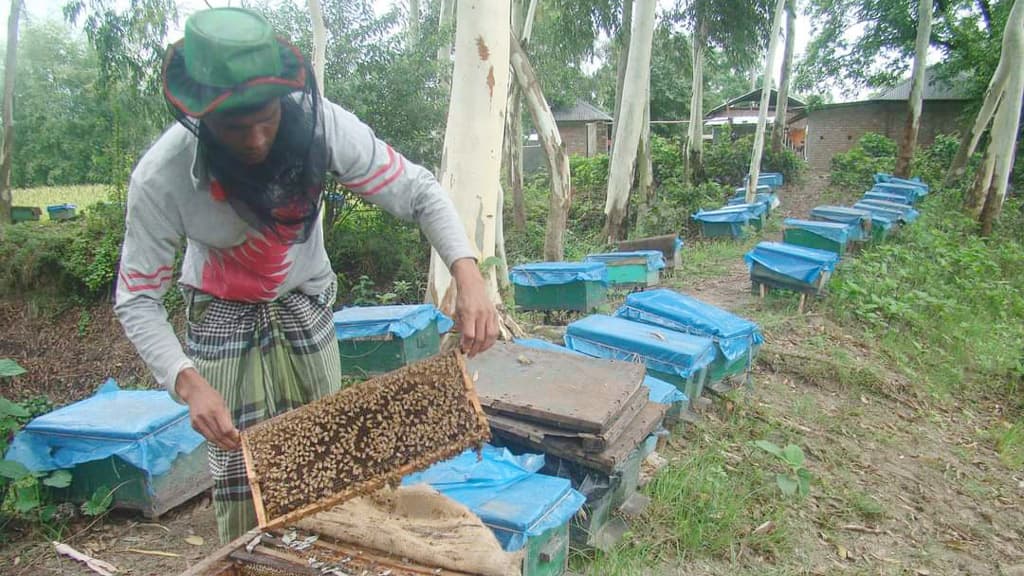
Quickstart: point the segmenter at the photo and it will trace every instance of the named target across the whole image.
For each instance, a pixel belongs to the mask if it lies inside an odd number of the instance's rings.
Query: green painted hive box
[[[192,429],[187,406],[178,403],[165,391],[137,390],[121,390],[113,380],[108,380],[93,396],[34,419],[16,436],[6,457],[34,471],[63,469],[72,471],[72,481],[69,487],[57,490],[56,495],[74,502],[86,501],[99,489],[113,491],[112,507],[139,511],[147,517],[154,518],[212,487],[205,439]]]
[[[47,206],[47,210],[50,220],[66,220],[73,219],[76,214],[76,205],[72,204],[60,204],[54,205]]]
[[[560,576],[566,572],[568,565],[571,522],[585,502],[585,497],[572,488],[570,480],[538,473],[546,460],[543,455],[525,453],[517,457],[504,448],[485,445],[478,456],[475,451],[469,450],[449,460],[436,464],[421,473],[413,474],[403,479],[403,484],[426,483],[446,496],[464,505],[492,531],[505,551],[523,553],[522,572],[523,576]]]
[[[584,262],[593,263],[602,263],[607,267],[608,281],[611,286],[626,287],[647,287],[656,286],[660,280],[660,273],[666,266],[662,252],[655,250],[641,250],[630,252],[620,252],[593,254],[587,256]]]
[[[383,374],[437,354],[440,349],[440,336],[452,328],[454,322],[432,305],[415,305],[371,306],[346,308],[334,313],[333,319],[341,358],[341,370],[344,377],[364,378],[370,376]]]
[[[13,223],[17,223],[31,221],[40,221],[42,211],[40,208],[32,206],[11,206],[11,218]]]
[[[703,237],[710,238],[725,237],[740,238],[744,236],[744,227],[751,226],[756,230],[762,230],[767,216],[767,203],[755,203],[753,204],[739,204],[709,211],[700,211],[692,216],[700,224]]]
[[[617,317],[710,339],[714,342],[715,356],[707,369],[706,379],[708,384],[714,384],[727,378],[741,375],[748,372],[763,341],[763,336],[757,324],[693,297],[665,289],[660,289],[629,295],[622,306],[614,313]]]
[[[516,306],[523,310],[546,311],[570,311],[587,312],[595,310],[606,303],[609,280],[608,267],[599,262],[543,262],[516,266],[510,272],[510,279],[513,286]]]
[[[832,252],[777,242],[761,242],[745,255],[745,260],[749,266],[753,290],[758,291],[761,285],[807,293],[820,293],[838,262],[839,256]]]
[[[825,222],[790,218],[784,221],[783,239],[785,243],[832,252],[842,257],[846,254],[851,234],[851,225],[835,222]]]

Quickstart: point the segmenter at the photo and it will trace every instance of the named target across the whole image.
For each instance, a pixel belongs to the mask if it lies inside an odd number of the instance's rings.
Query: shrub
[[[854,147],[845,153],[836,154],[831,160],[830,173],[830,182],[832,186],[843,191],[850,191],[861,192],[868,189],[873,181],[874,174],[880,172],[891,173],[895,165],[897,147],[894,141],[886,137],[873,133],[867,133],[862,136]]]
[[[732,187],[742,186],[749,171],[753,146],[753,135],[733,139],[730,131],[726,130],[705,150],[704,159],[705,177],[720,184]],[[786,183],[796,183],[800,182],[806,169],[806,162],[790,150],[785,148],[776,155],[771,149],[767,141],[762,156],[761,168],[763,172],[781,172]]]

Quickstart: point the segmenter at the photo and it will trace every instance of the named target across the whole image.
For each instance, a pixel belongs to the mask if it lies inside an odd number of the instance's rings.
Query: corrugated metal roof
[[[938,78],[933,69],[926,69],[925,78],[924,100],[966,100],[970,98],[961,89],[958,83],[951,83]],[[911,87],[911,78],[907,78],[895,86],[881,91],[871,96],[868,100],[882,100],[905,101],[909,99]]]
[[[557,107],[551,110],[556,122],[582,122],[605,121],[610,122],[613,120],[610,115],[587,102],[582,101],[578,101],[571,107]]]
[[[762,88],[758,88],[731,99],[725,103],[713,109],[705,114],[706,118],[711,117],[729,108],[737,107],[737,104],[744,103],[759,104],[761,99],[762,92]],[[795,110],[806,106],[806,102],[791,96],[787,98],[787,106],[789,110]],[[773,109],[777,106],[778,94],[777,89],[771,89],[769,97],[769,108]]]

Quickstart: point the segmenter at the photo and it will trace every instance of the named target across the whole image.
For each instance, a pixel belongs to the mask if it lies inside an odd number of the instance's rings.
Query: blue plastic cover
[[[884,217],[894,222],[907,222],[906,217],[902,211],[892,209],[861,201],[854,204],[855,208],[866,210],[871,212],[873,217],[880,216]]]
[[[684,402],[688,400],[685,394],[673,385],[646,374],[643,383],[649,390],[649,401],[661,404],[670,404],[678,402]],[[526,347],[563,353],[579,356],[591,357],[579,352],[541,339],[524,338],[516,339],[515,343]]]
[[[438,333],[445,333],[453,327],[453,321],[431,304],[405,305],[352,307],[335,312],[333,318],[337,339],[342,340],[377,337],[389,334],[403,340],[436,321]]]
[[[676,331],[713,339],[722,355],[730,362],[740,357],[753,346],[763,344],[763,336],[755,323],[692,297],[667,289],[658,289],[630,294],[614,316],[659,326]]]
[[[593,315],[569,324],[564,337],[567,347],[591,356],[628,361],[642,361],[649,369],[676,375],[687,379],[709,365],[715,359],[715,348],[711,339],[692,335],[625,319],[601,315]]]
[[[776,242],[762,242],[744,256],[749,268],[756,262],[777,273],[811,284],[815,283],[824,272],[831,272],[835,267],[839,258],[838,254],[828,251],[820,250]]]
[[[522,549],[529,539],[568,522],[580,510],[586,497],[572,488],[569,479],[553,477],[537,473],[544,464],[544,456],[528,454],[514,456],[507,449],[484,445],[480,459],[474,450],[468,450],[452,459],[438,463],[423,471],[403,478],[402,485],[426,483],[446,496],[466,506],[493,531],[505,550],[514,551]]]
[[[864,194],[863,199],[869,199],[887,201],[910,205],[911,203],[909,199],[903,194],[894,194],[876,191],[869,191]]]
[[[820,218],[828,221],[844,223],[854,223],[859,224],[866,220],[871,220],[871,213],[867,211],[843,206],[825,205],[815,207],[811,211],[811,217]]]
[[[777,195],[768,191],[769,187],[758,187],[759,191],[763,188],[765,192],[759,192],[755,194],[755,204],[766,204],[769,211],[778,208],[781,204]],[[744,189],[740,188],[735,196],[734,196],[727,201],[727,206],[734,206],[746,204]]]
[[[915,177],[910,179],[899,178],[889,174],[881,173],[876,173],[874,179],[876,183],[882,183],[901,184],[919,187],[927,194],[930,190],[930,186],[921,181],[919,177]]]
[[[869,205],[876,206],[902,213],[902,218],[906,223],[911,223],[917,220],[920,214],[919,211],[906,204],[881,200],[867,198],[863,198],[859,203]]]
[[[852,224],[833,222],[826,222],[789,218],[784,220],[783,225],[787,228],[798,228],[812,233],[841,244],[846,244],[850,238],[851,234],[851,228],[857,227],[857,224]]]
[[[745,223],[758,218],[764,209],[764,205],[750,204],[743,204],[709,211],[700,210],[693,215],[693,219],[701,222],[718,223]],[[755,206],[760,208],[760,212],[756,210]]]
[[[758,185],[768,185],[774,188],[781,187],[784,183],[783,175],[781,173],[773,172],[760,172],[758,179]]]
[[[510,273],[510,280],[515,285],[535,287],[539,286],[567,284],[578,281],[592,281],[607,284],[608,280],[607,268],[603,263],[595,262],[543,262],[519,265],[514,267]]]
[[[78,464],[116,456],[152,476],[159,476],[167,472],[178,455],[190,453],[204,443],[204,438],[192,429],[187,406],[175,402],[166,391],[121,390],[113,379],[108,379],[93,396],[33,419],[15,437],[5,457],[18,462],[35,472],[72,468]]]
[[[616,262],[620,260],[628,259],[647,258],[647,270],[660,270],[665,268],[665,261],[662,252],[658,250],[639,250],[641,251],[618,252],[591,254],[585,258],[585,262],[598,262],[607,264]]]
[[[759,183],[756,189],[755,194],[759,195],[762,194],[768,193],[768,194],[772,193],[772,187],[766,184]],[[742,187],[738,187],[734,189],[734,198],[741,198],[745,196],[746,192],[746,186]]]
[[[674,247],[675,252],[677,253],[682,249],[684,244],[683,239],[677,236],[673,241]]]
[[[915,203],[925,196],[926,192],[922,189],[911,185],[895,183],[877,183],[869,191],[902,195],[911,203]]]

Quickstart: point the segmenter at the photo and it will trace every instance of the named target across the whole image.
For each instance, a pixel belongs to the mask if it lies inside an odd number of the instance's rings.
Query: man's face
[[[238,112],[215,113],[205,118],[204,122],[217,140],[231,151],[239,160],[248,165],[255,165],[264,161],[269,153],[274,142],[279,128],[281,116],[281,105],[279,100],[274,100],[261,107]]]

